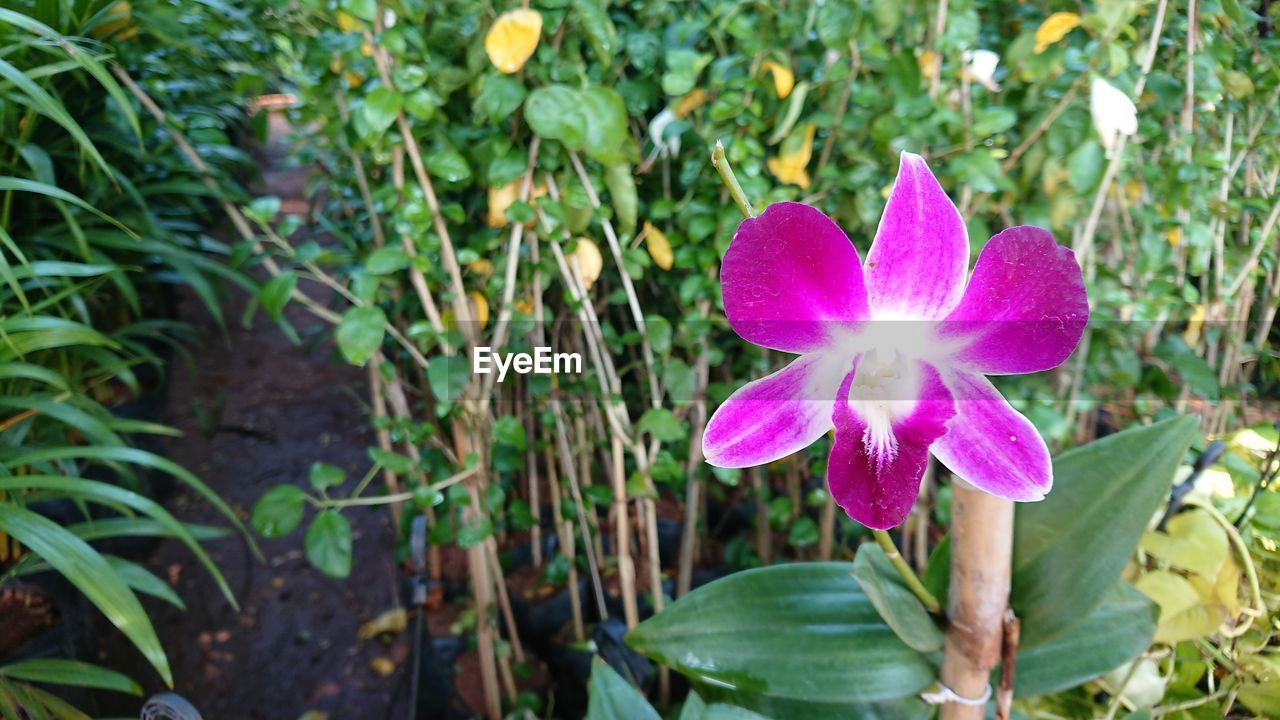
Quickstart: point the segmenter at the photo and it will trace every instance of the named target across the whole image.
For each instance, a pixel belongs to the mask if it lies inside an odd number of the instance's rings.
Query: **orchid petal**
[[[1052,486],[1052,467],[1048,447],[1028,419],[1012,408],[988,379],[980,375],[952,370],[944,374],[944,381],[956,402],[956,416],[948,432],[933,445],[933,454],[957,476],[980,490],[1015,501],[1036,501],[1042,499]]]
[[[804,353],[830,346],[832,330],[842,327],[852,327],[868,317],[866,293],[858,253],[842,230],[821,211],[801,203],[774,203],[759,216],[742,221],[723,259],[721,277],[725,311],[731,325],[740,336],[755,344],[787,352]]]
[[[866,263],[866,284],[872,314],[878,319],[941,319],[961,302],[968,265],[969,246],[965,224],[957,209],[941,188],[922,157],[903,151],[898,175],[884,211]]]
[[[1070,356],[1081,338],[1090,313],[1082,272],[1071,250],[1056,243],[1049,231],[1029,225],[1006,229],[993,237],[982,250],[961,303],[938,330],[943,338],[964,343],[953,361],[982,374],[1024,374],[1057,367]]]
[[[846,376],[838,392],[833,415],[836,433],[828,464],[828,483],[834,500],[852,518],[873,529],[888,529],[903,523],[918,497],[921,480],[928,465],[930,445],[947,433],[947,424],[955,414],[955,404],[935,369],[920,362],[917,366],[919,380],[912,408],[903,417],[892,421],[890,447],[872,437],[876,429],[869,426],[875,421],[859,415],[849,401],[856,372],[856,368]],[[911,403],[912,399],[903,398],[890,401]]]
[[[833,399],[846,367],[846,361],[837,356],[813,354],[798,358],[781,370],[744,386],[732,394],[715,412],[706,426],[703,438],[703,454],[709,464],[721,467],[739,468],[769,463],[807,447],[831,429]]]

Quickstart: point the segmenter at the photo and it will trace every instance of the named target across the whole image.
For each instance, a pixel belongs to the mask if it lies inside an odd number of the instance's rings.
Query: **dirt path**
[[[391,554],[392,531],[385,507],[347,512],[355,534],[352,576],[344,581],[332,580],[311,569],[302,553],[302,529],[281,540],[260,542],[268,562],[256,562],[238,537],[209,543],[209,553],[221,568],[243,609],[237,613],[221,596],[209,575],[177,541],[163,541],[144,563],[171,584],[188,606],[187,612],[144,598],[173,666],[175,690],[192,701],[207,720],[240,719],[294,720],[313,710],[333,719],[407,717],[407,637],[392,645],[356,640],[359,624],[394,606],[398,575]],[[176,354],[161,420],[182,430],[184,436],[167,444],[167,455],[202,478],[246,520],[254,502],[276,483],[306,484],[307,469],[314,460],[335,464],[358,479],[369,465],[364,449],[375,443],[362,402],[367,396],[363,370],[343,364],[328,341],[312,348],[305,330],[316,322],[295,307],[287,313],[305,338],[303,346],[292,345],[275,325],[258,312],[247,330],[239,324],[247,298],[237,289],[225,309],[228,339],[194,298],[183,301],[178,314],[195,329],[200,342],[189,362]],[[287,169],[281,127],[274,126],[272,143],[262,152],[264,191],[282,197],[286,211],[298,212],[307,169]],[[103,637],[105,664],[130,670],[150,693],[163,689],[161,681],[134,650],[115,637]],[[165,503],[182,520],[226,525],[208,504],[181,490]],[[137,717],[139,700],[102,702],[101,713]],[[391,660],[395,671],[385,678],[370,666],[378,656]]]

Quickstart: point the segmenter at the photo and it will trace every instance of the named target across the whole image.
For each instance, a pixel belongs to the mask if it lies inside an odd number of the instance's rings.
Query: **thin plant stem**
[[[713,166],[719,174],[729,193],[746,218],[753,218],[756,214],[750,202],[747,198],[727,159],[722,142],[717,140],[711,158]]]
[[[941,614],[941,603],[926,589],[916,574],[899,552],[886,530],[873,530],[873,536],[904,581],[909,589],[922,603],[931,614]]]

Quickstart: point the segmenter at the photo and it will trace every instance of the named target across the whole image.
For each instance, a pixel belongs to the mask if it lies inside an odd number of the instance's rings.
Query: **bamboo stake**
[[[570,595],[571,614],[575,640],[581,643],[585,638],[583,616],[582,612],[576,561],[576,548],[571,523],[562,516],[562,495],[550,443],[546,444],[545,457],[553,511],[553,516],[560,545],[561,552],[568,561],[568,583]]]
[[[946,633],[940,682],[959,696],[972,700],[989,696],[989,674],[1000,661],[1005,612],[1008,606],[1013,528],[1013,503],[970,487],[958,481],[953,484],[951,581],[948,597],[948,628]],[[951,701],[942,705],[941,720],[981,720],[985,714],[985,703],[972,705]]]

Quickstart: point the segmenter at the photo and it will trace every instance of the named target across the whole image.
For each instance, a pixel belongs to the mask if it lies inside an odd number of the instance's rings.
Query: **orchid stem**
[[[941,614],[941,607],[939,601],[926,589],[921,581],[902,556],[888,533],[883,530],[873,530],[873,536],[911,591],[922,603],[931,614]]]
[[[747,198],[726,157],[722,142],[717,139],[712,155],[712,164],[716,169],[729,192],[745,217],[752,218],[756,216],[754,209]]]

